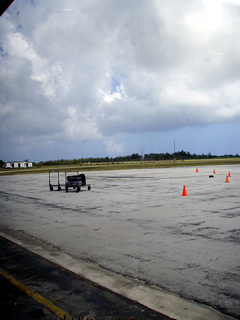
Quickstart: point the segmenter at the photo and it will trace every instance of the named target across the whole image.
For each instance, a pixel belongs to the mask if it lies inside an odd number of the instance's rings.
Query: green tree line
[[[153,161],[166,160],[170,160],[177,159],[175,160],[194,159],[198,159],[221,158],[231,158],[238,157],[238,154],[234,155],[230,154],[226,154],[221,156],[212,155],[210,152],[206,155],[204,154],[192,154],[187,151],[182,150],[174,153],[153,153],[141,155],[137,153],[134,153],[131,155],[112,157],[94,157],[74,159],[69,160],[69,159],[52,160],[48,161],[42,161],[37,164],[40,165],[46,166],[59,165],[79,165],[89,163],[101,163],[118,162],[141,161]]]

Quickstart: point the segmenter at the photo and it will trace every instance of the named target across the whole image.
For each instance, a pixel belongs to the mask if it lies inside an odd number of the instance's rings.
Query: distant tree
[[[141,160],[141,157],[138,153],[134,154],[134,152],[131,156],[131,159],[134,160]]]
[[[2,168],[5,164],[6,163],[2,160],[0,160],[0,165]]]

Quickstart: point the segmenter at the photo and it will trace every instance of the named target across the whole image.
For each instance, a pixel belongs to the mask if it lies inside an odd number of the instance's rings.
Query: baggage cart
[[[57,171],[51,170],[53,171],[49,171],[49,185],[50,191],[53,191],[55,186],[56,188],[57,186],[57,190],[60,191],[62,190],[59,177],[59,171]],[[53,184],[51,180],[51,173],[52,175],[55,174],[57,173],[57,184]],[[54,180],[55,182],[56,178],[56,176]],[[52,179],[53,181],[53,176]]]
[[[66,171],[65,173],[65,191],[68,192],[69,188],[77,189],[75,190],[78,192],[80,192],[81,188],[86,188],[89,190],[91,190],[91,186],[90,184],[86,184],[86,178],[84,174],[78,174],[78,171],[76,175],[68,175]]]

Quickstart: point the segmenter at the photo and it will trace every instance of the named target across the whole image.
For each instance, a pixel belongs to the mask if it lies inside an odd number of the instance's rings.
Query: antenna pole
[[[176,160],[175,153],[175,138],[174,141],[174,162]]]

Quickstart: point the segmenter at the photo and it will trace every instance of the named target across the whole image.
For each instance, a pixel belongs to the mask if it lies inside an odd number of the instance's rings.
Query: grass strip
[[[202,159],[180,160],[150,161],[117,162],[101,163],[92,163],[76,165],[68,166],[70,165],[50,166],[41,166],[36,165],[32,168],[24,169],[26,168],[18,169],[8,169],[0,168],[0,175],[30,174],[44,173],[48,173],[50,171],[68,172],[75,171],[83,172],[92,171],[102,171],[119,170],[142,169],[167,168],[176,167],[196,166],[197,167],[202,166],[206,166],[229,165],[233,165],[240,164],[240,158],[215,158],[213,159]]]

